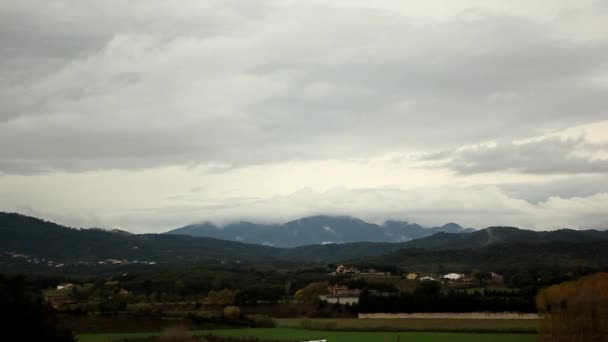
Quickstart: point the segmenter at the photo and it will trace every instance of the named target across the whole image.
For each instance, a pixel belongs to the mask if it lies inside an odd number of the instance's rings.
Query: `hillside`
[[[0,213],[0,251],[27,255],[40,259],[46,259],[64,263],[93,263],[109,259],[147,261],[168,264],[188,264],[206,262],[236,261],[246,263],[275,262],[330,262],[364,256],[377,255],[399,249],[399,244],[382,244],[382,249],[373,243],[367,243],[336,245],[321,245],[287,249],[209,238],[167,234],[130,234],[120,231],[110,231],[99,229],[78,229],[70,228],[35,218],[11,213]]]
[[[504,243],[479,248],[430,250],[416,249],[403,249],[386,255],[363,258],[352,262],[367,264],[392,265],[413,272],[431,272],[442,274],[451,272],[468,273],[475,269],[509,274],[508,270],[518,269],[541,270],[548,272],[560,269],[576,270],[587,269],[604,270],[608,269],[608,240],[597,240],[599,241],[575,242],[557,242],[538,244],[516,243]]]
[[[439,233],[432,236],[419,239],[403,243],[401,247],[410,249],[415,248],[437,250],[481,248],[488,246],[502,244],[522,243],[529,244],[540,244],[559,243],[563,242],[570,243],[574,243],[591,242],[601,240],[608,240],[608,231],[562,229],[554,231],[537,231],[525,230],[512,227],[490,227],[468,234],[461,234]]]
[[[429,228],[413,223],[401,221],[388,221],[381,225],[366,222],[357,218],[342,216],[330,216],[320,215],[300,219],[281,224],[259,224],[248,222],[241,222],[220,226],[209,223],[195,224],[172,230],[166,233],[204,237],[210,237],[227,240],[284,247],[295,247],[308,245],[333,243],[370,242],[390,242],[395,243],[407,241],[429,236],[440,232],[451,233],[466,233],[474,231],[473,229],[466,229],[454,223],[450,223],[443,226]]]
[[[0,213],[0,251],[20,253],[65,262],[91,262],[108,259],[120,259],[164,262],[171,263],[184,261],[195,262],[221,259],[229,256],[233,259],[246,259],[254,261],[270,260],[274,249],[267,246],[251,245],[208,238],[195,238],[188,236],[153,234],[128,234],[118,231],[108,231],[100,229],[74,229],[38,219],[17,214]]]
[[[0,254],[3,258],[0,263],[10,264],[17,261],[37,260],[45,264],[50,260],[55,264],[67,264],[96,265],[109,259],[120,260],[132,264],[153,262],[157,264],[176,265],[239,263],[247,264],[264,263],[269,264],[284,263],[327,263],[354,260],[409,267],[415,265],[437,266],[458,263],[463,267],[473,268],[482,265],[493,265],[517,262],[531,263],[542,260],[579,263],[586,266],[602,264],[608,249],[608,232],[563,230],[548,232],[537,232],[505,227],[493,227],[467,234],[455,233],[439,233],[432,236],[402,243],[370,242],[312,245],[289,248],[282,248],[222,240],[213,238],[168,234],[130,234],[122,231],[95,229],[76,229],[18,214],[0,213]],[[353,223],[365,228],[363,220]],[[306,226],[307,221],[290,224]]]

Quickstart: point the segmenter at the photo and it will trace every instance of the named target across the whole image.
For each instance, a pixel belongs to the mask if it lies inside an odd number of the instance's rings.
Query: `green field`
[[[369,332],[313,331],[300,329],[280,328],[252,328],[248,329],[236,329],[193,331],[197,335],[206,335],[211,334],[219,336],[242,337],[254,337],[262,339],[279,339],[296,341],[314,339],[326,339],[330,342],[394,342],[398,341],[409,342],[433,342],[437,341],[464,342],[530,342],[537,341],[537,335],[531,334],[491,334],[457,333],[413,332]],[[158,335],[160,333],[132,333],[128,334],[87,334],[78,336],[78,342],[96,342],[117,341],[142,338]]]

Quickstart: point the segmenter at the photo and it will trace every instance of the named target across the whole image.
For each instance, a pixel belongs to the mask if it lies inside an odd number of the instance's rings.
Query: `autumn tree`
[[[574,341],[578,342],[595,341],[608,341],[608,273],[597,273],[574,281],[570,281],[544,289],[537,295],[537,307],[541,316],[540,331],[541,341],[551,342]]]
[[[318,300],[319,296],[329,293],[328,286],[328,282],[314,282],[309,284],[305,287],[295,292],[294,298],[299,301],[309,302]]]

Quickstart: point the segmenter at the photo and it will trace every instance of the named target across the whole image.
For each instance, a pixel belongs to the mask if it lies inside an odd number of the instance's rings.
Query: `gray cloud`
[[[546,201],[551,197],[558,197],[566,199],[570,199],[576,197],[588,197],[598,193],[608,193],[608,174],[579,175],[572,177],[566,177],[558,179],[547,180],[539,182],[520,182],[504,184],[495,184],[510,197],[525,200],[532,203],[538,203]]]
[[[96,0],[0,1],[0,185],[5,196],[0,197],[0,209],[22,210],[83,225],[163,228],[205,219],[223,221],[232,219],[281,220],[314,213],[349,214],[371,220],[403,218],[431,225],[455,220],[466,225],[509,224],[540,228],[563,226],[592,227],[605,224],[607,149],[602,131],[593,140],[564,138],[563,130],[582,125],[604,127],[608,102],[608,5],[603,1],[539,0],[533,3],[471,0],[435,3],[367,3],[337,0],[305,1],[184,0],[175,2]],[[294,192],[307,186],[315,190]]]
[[[608,160],[605,155],[599,158],[593,154],[608,152],[608,143],[596,144],[588,142],[584,138],[574,139],[547,138],[523,143],[500,143],[492,145],[482,145],[445,151],[425,156],[423,160],[440,161],[437,165],[449,168],[463,174],[468,174],[503,171],[515,171],[524,173],[545,174],[608,173]]]
[[[439,22],[392,12],[316,5],[282,5],[272,2],[210,2],[204,6],[192,1],[181,6],[125,4],[106,2],[50,2],[48,6],[26,1],[22,4],[3,4],[1,34],[6,37],[0,73],[11,80],[0,88],[0,157],[4,173],[27,173],[58,170],[76,171],[115,168],[133,169],[178,164],[215,163],[237,165],[304,159],[367,157],[386,152],[469,144],[506,135],[515,138],[603,119],[608,89],[589,78],[608,69],[604,56],[608,54],[608,35],[596,40],[573,40],[553,33],[561,22],[541,23],[529,19],[475,9]]]

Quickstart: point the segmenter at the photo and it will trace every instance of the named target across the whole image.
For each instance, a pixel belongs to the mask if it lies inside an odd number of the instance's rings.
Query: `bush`
[[[223,314],[225,318],[229,319],[234,320],[239,318],[241,314],[240,308],[236,306],[226,306],[223,310]]]

